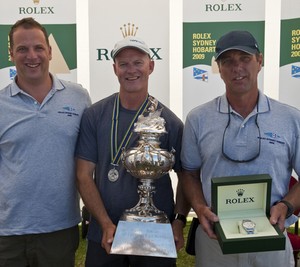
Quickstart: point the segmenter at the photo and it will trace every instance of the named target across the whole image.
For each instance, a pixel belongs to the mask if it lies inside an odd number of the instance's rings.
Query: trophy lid
[[[157,109],[158,103],[158,102],[154,97],[150,96],[148,98],[150,102],[150,107],[149,105],[148,112],[149,112],[147,116],[145,116],[142,114],[139,116],[137,121],[135,124],[134,132],[145,133],[157,133],[161,134],[166,133],[165,125],[165,121],[163,117],[160,116],[161,114],[162,109]]]

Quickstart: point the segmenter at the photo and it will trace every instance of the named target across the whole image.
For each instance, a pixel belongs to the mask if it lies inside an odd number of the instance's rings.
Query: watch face
[[[255,223],[253,221],[249,220],[244,220],[242,225],[243,225],[244,228],[249,229],[253,229],[255,227]]]

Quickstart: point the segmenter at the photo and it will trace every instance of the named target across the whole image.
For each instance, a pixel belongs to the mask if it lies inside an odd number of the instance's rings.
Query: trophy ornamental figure
[[[163,223],[170,223],[165,213],[157,209],[154,204],[152,198],[155,188],[152,184],[154,180],[159,178],[171,170],[175,160],[174,155],[175,149],[169,152],[159,147],[160,143],[159,139],[162,134],[166,134],[164,118],[160,117],[162,109],[157,110],[158,101],[150,95],[149,98],[148,116],[141,114],[134,126],[135,127],[133,131],[138,133],[139,135],[138,147],[131,148],[122,152],[121,159],[124,166],[133,176],[140,180],[141,183],[138,187],[138,191],[140,198],[138,204],[134,207],[125,211],[122,217],[123,220],[128,221],[137,221]]]

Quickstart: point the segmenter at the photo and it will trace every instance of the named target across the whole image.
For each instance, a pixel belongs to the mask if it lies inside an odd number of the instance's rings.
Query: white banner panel
[[[252,33],[257,40],[260,46],[261,52],[264,52],[265,6],[265,1],[259,0],[240,0],[236,1],[216,0],[203,1],[199,0],[185,0],[183,3],[183,115],[184,119],[189,111],[193,108],[208,101],[225,92],[225,86],[219,75],[217,65],[214,59],[216,41],[225,33],[232,30],[246,30]],[[263,68],[259,76],[259,88],[263,90]]]
[[[280,49],[280,69],[279,92],[279,100],[286,103],[296,107],[300,108],[300,39],[300,0],[285,0],[281,2],[281,18],[281,26]]]
[[[118,80],[113,71],[113,61],[111,57],[111,52],[115,43],[123,38],[121,29],[128,28],[128,23],[130,23],[130,29],[134,23],[134,31],[137,30],[136,36],[142,38],[148,45],[152,51],[152,58],[155,62],[155,68],[149,79],[149,93],[154,96],[169,107],[169,8],[169,1],[154,0],[150,1],[132,0],[128,1],[112,0],[108,1],[100,0],[89,0],[89,30],[90,36],[89,43],[90,51],[90,92],[92,101],[95,102],[119,90]]]
[[[8,1],[1,1],[0,4],[0,89],[10,83],[16,73],[13,63],[9,61],[8,46],[8,34],[12,25],[17,21],[25,17],[32,17],[35,19],[45,27],[49,35],[49,41],[52,48],[52,59],[50,63],[50,72],[57,75],[60,78],[76,82],[77,78],[77,66],[76,43],[76,0],[66,0],[62,1],[54,0],[12,0]]]

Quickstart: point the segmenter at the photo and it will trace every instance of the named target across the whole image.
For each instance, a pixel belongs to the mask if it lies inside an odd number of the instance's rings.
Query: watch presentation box
[[[212,211],[219,216],[219,221],[214,224],[216,234],[223,253],[224,254],[242,253],[268,251],[281,250],[285,250],[285,236],[281,231],[277,225],[273,225],[269,222],[272,179],[268,174],[263,174],[259,175],[250,175],[212,178]]]

